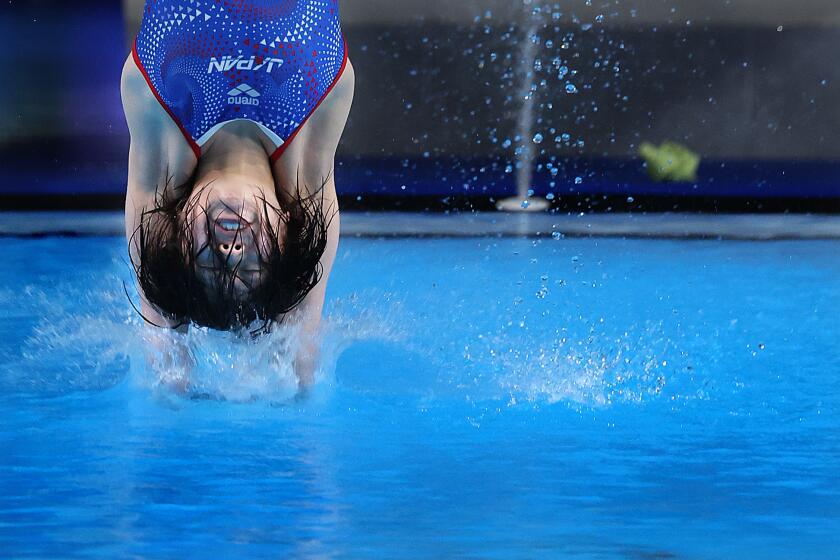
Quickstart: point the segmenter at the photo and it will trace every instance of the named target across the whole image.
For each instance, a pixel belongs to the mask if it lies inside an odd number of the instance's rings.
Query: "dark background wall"
[[[578,193],[668,193],[758,196],[838,196],[836,168],[840,158],[840,67],[833,60],[840,51],[840,4],[834,0],[634,0],[551,2],[543,0],[345,0],[342,4],[344,27],[357,73],[357,99],[340,150],[340,175],[347,193],[392,192],[410,194],[499,194],[512,191],[516,154],[531,138],[517,138],[516,121],[522,105],[522,82],[535,84],[536,122],[533,134],[539,133],[536,190]],[[0,55],[0,62],[27,59],[30,65],[16,65],[14,87],[1,95],[0,102],[11,110],[0,114],[0,190],[67,190],[65,169],[76,169],[74,189],[121,191],[126,141],[115,81],[141,14],[141,0],[89,0],[68,5],[56,0],[23,0],[0,15],[3,37],[38,37]],[[640,141],[680,140],[705,158],[700,180],[696,185],[666,186],[647,184],[636,155]],[[522,58],[522,43],[535,20],[536,64]],[[33,174],[30,159],[35,157],[46,170]],[[58,37],[65,47],[51,50],[48,40]],[[565,93],[571,83],[578,93]],[[569,68],[561,80],[559,67]]]
[[[539,56],[544,69],[535,78],[549,83],[538,91],[537,131],[554,139],[553,129],[585,143],[581,149],[576,142],[555,144],[549,148],[559,154],[634,155],[640,141],[680,140],[707,156],[741,158],[840,158],[840,97],[836,86],[840,83],[840,66],[834,62],[840,50],[840,28],[789,28],[782,32],[762,27],[666,27],[654,31],[643,26],[595,29],[582,33],[577,26],[563,25],[544,31],[543,37],[556,46],[541,49]],[[488,27],[489,31],[451,24],[394,28],[384,24],[369,24],[348,29],[359,79],[357,100],[344,149],[363,154],[392,153],[504,154],[503,139],[512,137],[514,120],[522,102],[515,94],[520,77],[515,66],[518,47],[504,37],[509,27]],[[558,57],[576,76],[560,80],[550,66]],[[566,83],[574,83],[579,93],[571,95],[565,92]],[[560,48],[565,38],[574,46],[571,52]]]

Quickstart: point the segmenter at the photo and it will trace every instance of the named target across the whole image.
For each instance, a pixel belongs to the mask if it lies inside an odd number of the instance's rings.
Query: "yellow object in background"
[[[646,162],[648,173],[655,182],[693,182],[697,180],[697,172],[700,161],[700,156],[681,144],[673,142],[665,142],[660,147],[646,142],[641,144],[639,152]]]

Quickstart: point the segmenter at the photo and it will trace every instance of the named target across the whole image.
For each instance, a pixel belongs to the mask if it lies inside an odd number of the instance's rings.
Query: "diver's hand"
[[[295,373],[298,379],[299,391],[304,392],[310,388],[315,382],[315,374],[318,363],[318,355],[319,347],[316,337],[311,333],[305,331],[301,333],[302,338],[299,344],[296,356],[295,355],[294,366]]]
[[[147,343],[145,347],[145,358],[147,367],[153,377],[154,383],[176,393],[185,394],[189,392],[191,374],[195,366],[195,362],[185,342],[178,333],[155,327],[148,327],[144,338]]]

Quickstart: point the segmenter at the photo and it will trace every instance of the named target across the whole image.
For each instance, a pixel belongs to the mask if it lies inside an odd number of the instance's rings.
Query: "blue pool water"
[[[213,333],[198,333],[182,343],[194,346],[202,398],[187,399],[162,392],[141,357],[150,336],[125,300],[122,282],[129,279],[119,238],[6,240],[0,238],[0,330],[0,553],[3,557],[494,558],[578,558],[795,559],[840,558],[840,242],[772,242],[482,239],[390,240],[344,239],[330,288],[324,366],[312,395],[296,400],[285,360],[270,353],[288,343],[282,335],[246,346]]]

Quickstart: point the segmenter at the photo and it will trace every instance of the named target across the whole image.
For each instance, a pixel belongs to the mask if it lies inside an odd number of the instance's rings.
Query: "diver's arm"
[[[179,324],[163,315],[147,301],[138,285],[138,293],[140,302],[139,310],[146,325],[143,335],[145,341],[144,356],[150,371],[154,372],[160,384],[177,393],[185,393],[189,387],[189,378],[194,362],[185,343],[178,337],[172,337],[166,330],[174,329],[181,333],[187,332],[188,327]],[[126,235],[129,242],[130,259],[133,264],[139,258],[137,244],[134,234],[139,223],[139,213],[146,204],[142,206],[138,205],[138,194],[132,197],[130,187],[126,202]],[[143,200],[141,191],[140,200]]]
[[[144,351],[145,361],[151,371],[155,372],[160,384],[179,394],[188,391],[190,374],[194,362],[184,342],[168,334],[165,330],[174,329],[181,333],[187,332],[188,327],[179,324],[163,315],[147,301],[138,285],[138,293],[140,302],[139,311],[147,325],[143,335],[145,342]],[[126,202],[126,235],[129,242],[130,259],[133,264],[139,258],[137,244],[134,234],[139,223],[139,213],[146,204],[139,206],[137,193],[132,198],[130,187]]]
[[[347,121],[354,94],[355,75],[352,65],[348,62],[345,72],[325,101],[313,114],[300,131],[295,140],[275,164],[273,169],[276,184],[290,186],[317,197],[323,196],[323,209],[327,219],[333,218],[329,224],[327,246],[321,260],[322,278],[292,315],[301,325],[301,340],[295,360],[295,368],[302,390],[312,384],[318,361],[319,331],[327,286],[338,246],[340,226],[335,181],[335,154]]]
[[[154,97],[130,55],[124,66],[121,83],[122,101],[131,137],[129,152],[127,187],[125,206],[125,228],[130,260],[133,266],[139,262],[139,240],[136,236],[144,210],[155,207],[159,188],[169,180],[169,160],[173,159],[178,163],[171,173],[178,174],[178,168],[189,169],[189,156],[178,143],[177,129],[173,140],[172,122],[161,116],[162,109]],[[149,303],[138,286],[139,310],[143,318],[149,325],[144,331],[144,352],[146,362],[161,384],[176,392],[185,392],[188,388],[190,372],[194,362],[185,344],[171,336],[167,329],[176,329],[183,332],[187,329],[163,315]]]
[[[320,328],[327,287],[339,244],[340,217],[335,199],[335,188],[334,181],[330,181],[325,187],[325,212],[328,219],[332,218],[329,224],[328,231],[327,245],[321,260],[322,276],[319,282],[306,297],[299,307],[297,315],[300,322],[300,335],[299,344],[295,361],[295,371],[302,389],[312,385],[319,358],[320,344]],[[327,193],[333,193],[330,197]]]
[[[139,240],[136,236],[144,210],[154,208],[159,191],[170,181],[177,185],[184,181],[195,167],[195,158],[176,126],[157,101],[133,59],[130,55],[124,64],[121,81],[121,96],[131,139],[129,153],[127,187],[125,206],[125,224],[126,238],[129,242],[129,256],[133,265],[139,263]],[[140,312],[149,323],[166,328],[175,328],[177,324],[162,315],[146,301],[144,295],[140,293]]]
[[[191,373],[195,363],[187,345],[181,337],[176,336],[173,332],[153,327],[148,327],[143,331],[144,351],[145,361],[150,371],[154,373],[157,384],[177,393],[185,393],[189,390]],[[178,332],[183,332],[181,327]]]

